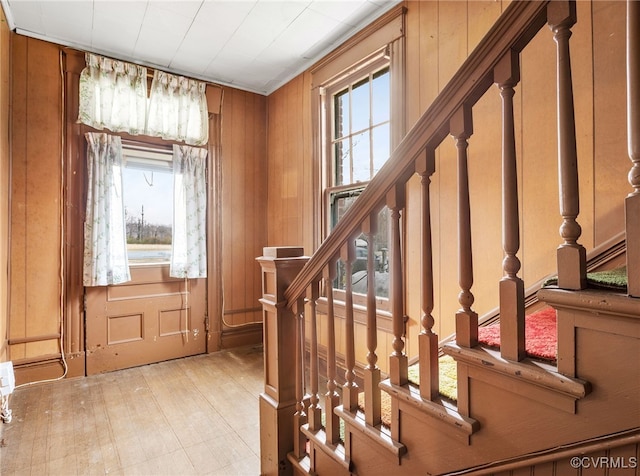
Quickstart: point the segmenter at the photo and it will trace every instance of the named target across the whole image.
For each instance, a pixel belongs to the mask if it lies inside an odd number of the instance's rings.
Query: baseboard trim
[[[77,353],[65,355],[66,367],[66,375],[64,365],[60,354],[40,356],[36,358],[22,359],[18,359],[13,361],[16,385],[31,384],[42,381],[55,380],[65,378],[85,377],[85,352],[79,352]]]
[[[263,334],[262,323],[251,324],[240,327],[223,329],[220,338],[221,344],[219,349],[228,349],[250,345],[254,345],[261,344],[263,340]]]

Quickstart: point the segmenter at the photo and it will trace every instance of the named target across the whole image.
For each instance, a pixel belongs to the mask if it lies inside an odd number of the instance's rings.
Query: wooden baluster
[[[577,290],[586,288],[586,249],[576,242],[581,234],[581,228],[576,220],[579,213],[579,198],[577,154],[573,95],[569,43],[571,28],[576,22],[576,7],[574,1],[556,1],[548,3],[547,12],[547,19],[554,36],[557,47],[558,158],[560,209],[563,220],[559,233],[565,242],[557,249],[558,283],[559,288]]]
[[[334,409],[339,405],[339,395],[337,391],[336,376],[336,354],[333,288],[336,275],[336,260],[331,260],[329,264],[324,270],[323,279],[324,277],[327,301],[327,392],[325,396],[325,426],[327,442],[331,444],[337,444],[340,438],[339,417],[334,413]]]
[[[379,387],[380,380],[380,370],[377,365],[378,357],[376,353],[377,347],[377,330],[376,297],[375,262],[374,247],[374,239],[377,228],[376,215],[372,215],[362,224],[362,230],[367,238],[367,347],[368,351],[367,356],[367,365],[364,371],[365,417],[365,421],[372,426],[379,425],[381,421],[381,391]]]
[[[517,275],[522,265],[516,255],[520,246],[520,238],[518,200],[517,166],[513,104],[514,86],[520,81],[519,54],[512,50],[501,59],[494,70],[494,80],[498,85],[502,99],[502,197],[503,219],[503,247],[505,256],[503,262],[504,275],[500,282],[500,327],[501,343],[500,347],[502,358],[519,361],[525,357],[525,321],[524,298],[524,282]]]
[[[390,383],[397,385],[404,385],[408,383],[408,360],[404,350],[405,319],[404,310],[403,271],[401,255],[401,236],[400,227],[401,209],[404,208],[405,198],[404,184],[394,187],[387,195],[387,206],[390,210],[391,228],[390,273],[390,292],[392,315],[393,339],[392,343],[393,351],[390,357],[389,365],[390,371]]]
[[[294,307],[293,311],[295,316],[296,322],[295,357],[296,397],[296,411],[294,415],[294,425],[293,429],[294,439],[294,454],[299,459],[305,456],[306,452],[306,438],[300,429],[301,426],[307,423],[307,416],[304,401],[305,396],[304,385],[304,329],[303,325],[304,315],[304,299],[300,298]]]
[[[345,377],[345,383],[343,387],[342,400],[344,409],[353,412],[357,410],[358,404],[358,387],[355,381],[355,330],[353,304],[352,281],[352,265],[355,258],[355,242],[351,238],[346,245],[342,247],[341,257],[345,264],[346,285],[345,294],[345,331],[346,349],[345,362],[346,366]]]
[[[319,404],[318,383],[319,379],[318,368],[318,338],[316,306],[319,295],[319,281],[313,281],[308,290],[309,299],[308,302],[309,309],[310,341],[310,364],[309,368],[310,390],[310,405],[308,411],[309,429],[316,432],[322,428],[321,413],[321,408]]]
[[[433,332],[434,320],[432,313],[434,306],[434,296],[432,250],[432,237],[430,211],[430,177],[435,171],[435,150],[427,149],[424,155],[416,161],[416,172],[421,176],[422,194],[421,227],[421,308],[422,313],[421,318],[422,331],[418,337],[419,343],[420,395],[426,399],[433,400],[439,396],[439,369],[438,354],[439,348],[438,335]]]
[[[453,115],[450,121],[450,133],[455,139],[458,152],[458,225],[459,257],[459,282],[461,290],[458,297],[461,307],[456,314],[456,341],[458,345],[465,347],[472,347],[478,344],[478,314],[470,308],[474,301],[474,296],[470,290],[473,284],[473,274],[470,205],[468,176],[467,155],[468,139],[473,132],[471,109],[464,105]]]
[[[628,131],[628,145],[629,155],[633,165],[628,175],[629,182],[634,189],[625,200],[627,256],[628,295],[640,298],[640,158],[640,90],[639,86],[640,80],[640,3],[633,0],[627,0],[627,109]]]

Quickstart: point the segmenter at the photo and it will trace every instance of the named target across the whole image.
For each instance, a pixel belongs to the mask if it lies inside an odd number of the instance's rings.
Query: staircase
[[[625,201],[627,292],[590,288],[587,279],[587,251],[580,243],[577,161],[569,40],[577,6],[571,1],[511,2],[498,21],[395,150],[389,160],[310,259],[304,256],[300,247],[265,248],[262,258],[265,360],[265,390],[260,398],[262,473],[267,474],[538,474],[577,474],[585,469],[595,474],[637,470],[640,441],[640,133],[640,4],[629,0],[627,42],[630,190]],[[513,95],[520,78],[519,56],[540,29],[549,26],[557,46],[558,160],[561,225],[556,284],[541,288],[536,297],[557,311],[557,364],[530,359],[525,354],[525,285],[519,275],[519,217]],[[478,344],[479,315],[474,311],[472,242],[467,148],[473,131],[473,108],[493,84],[498,86],[502,100],[503,277],[499,283],[500,350]],[[436,169],[436,150],[449,135],[456,141],[458,171],[458,279],[460,307],[455,317],[455,339],[443,343],[434,332],[434,285],[430,207],[430,180]],[[383,206],[389,207],[391,220],[390,287],[392,349],[384,376],[378,365],[376,298],[373,279],[369,280],[365,308],[356,307],[349,279],[344,294],[344,328],[337,329],[333,285],[339,260],[349,277],[355,257],[354,239],[361,234],[371,238],[375,230],[375,217]],[[422,188],[420,297],[422,313],[418,355],[420,386],[409,382],[409,359],[405,351],[405,321],[404,294],[407,282],[402,253],[406,184],[413,175],[420,175]],[[454,402],[439,393],[439,356],[444,353],[457,362],[457,398]],[[367,356],[363,370],[357,367],[354,316],[359,311],[365,315]],[[338,335],[342,340],[344,379],[339,376],[336,351]],[[390,426],[381,424],[382,402],[389,402]],[[369,250],[368,273],[373,276],[373,249]],[[319,341],[326,351],[320,360]]]

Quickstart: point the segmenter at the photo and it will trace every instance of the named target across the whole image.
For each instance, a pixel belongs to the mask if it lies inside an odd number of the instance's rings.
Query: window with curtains
[[[207,276],[206,232],[206,149],[174,144],[171,152],[127,145],[123,146],[121,138],[103,133],[87,133],[88,192],[86,206],[84,266],[84,286],[95,286],[119,284],[130,280],[129,263],[163,261],[170,263],[169,276],[184,278],[203,278]]]
[[[107,130],[135,135],[142,134],[190,144],[153,148],[121,140],[119,136],[98,132],[87,133],[88,193],[86,207],[84,265],[84,285],[91,286],[118,284],[130,280],[129,263],[168,262],[170,266],[169,276],[183,278],[203,278],[207,276],[206,240],[206,216],[207,194],[206,187],[207,149],[193,146],[207,144],[209,126],[205,83],[155,70],[149,96],[147,92],[147,68],[86,53],[86,67],[81,73],[78,121],[98,130]]]

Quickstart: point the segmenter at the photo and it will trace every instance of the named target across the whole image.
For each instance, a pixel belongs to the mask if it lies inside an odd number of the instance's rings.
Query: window
[[[332,112],[333,120],[332,142],[334,151],[332,160],[335,170],[334,186],[350,185],[369,181],[386,161],[390,153],[390,78],[389,66],[382,69],[335,93],[332,98],[333,108]]]
[[[124,167],[123,172],[123,195],[128,259],[131,264],[140,263],[169,262],[171,258],[173,213],[173,171],[171,150],[156,149],[127,144],[123,144]]]
[[[398,5],[359,32],[310,69],[311,85],[315,99],[312,103],[314,128],[321,133],[314,149],[314,158],[318,164],[314,184],[316,191],[314,205],[315,216],[321,216],[314,234],[314,245],[318,246],[328,235],[388,159],[391,152],[404,134],[404,85],[405,54],[404,40],[406,7]],[[388,305],[388,256],[389,224],[388,209],[382,208],[377,221],[377,234],[372,237],[361,235],[355,241],[356,257],[350,279],[355,293],[367,293],[367,261],[371,245],[373,249],[376,289],[380,309]],[[339,261],[336,287],[344,289],[347,278],[343,265]],[[360,301],[362,297],[356,295],[353,300]]]
[[[389,157],[391,140],[391,75],[388,57],[381,53],[374,61],[367,62],[366,67],[344,78],[327,88],[325,93],[327,114],[325,128],[325,136],[328,151],[326,155],[327,185],[325,189],[328,232],[335,226]],[[376,291],[377,297],[388,297],[388,212],[385,207],[378,218],[378,230],[371,243],[374,248]],[[367,280],[368,237],[362,234],[356,241],[356,258],[352,268],[353,292],[367,294]],[[336,288],[345,289],[346,278],[344,264],[339,264]]]

